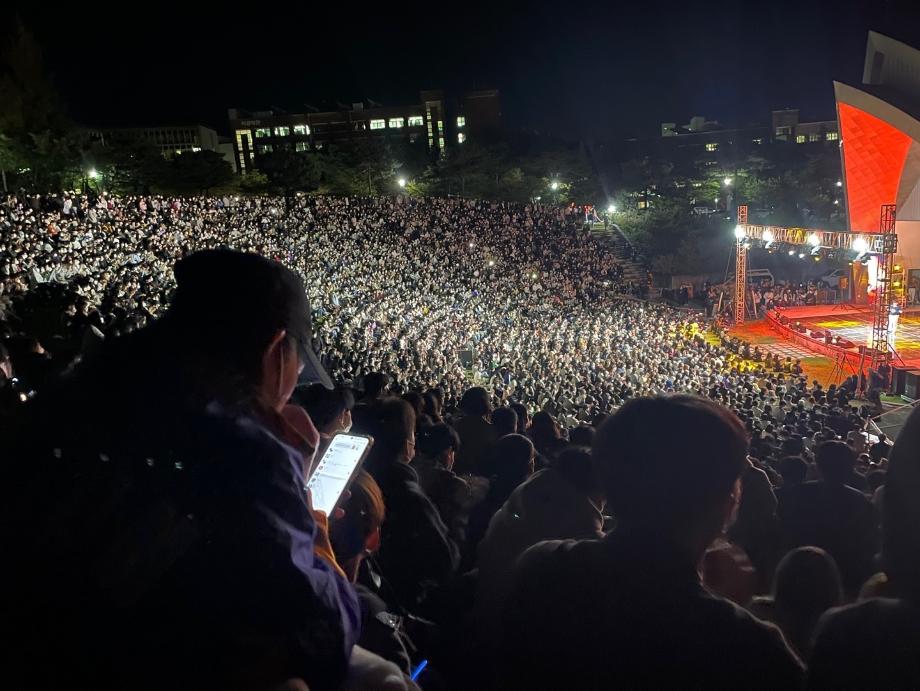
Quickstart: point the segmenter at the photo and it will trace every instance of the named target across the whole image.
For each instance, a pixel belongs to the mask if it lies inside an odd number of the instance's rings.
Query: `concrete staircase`
[[[603,224],[593,224],[592,231],[599,240],[610,247],[617,256],[623,269],[625,280],[638,284],[649,280],[647,270],[640,261],[627,259],[630,255],[630,244],[620,228],[615,224],[609,224],[607,229],[604,229]]]

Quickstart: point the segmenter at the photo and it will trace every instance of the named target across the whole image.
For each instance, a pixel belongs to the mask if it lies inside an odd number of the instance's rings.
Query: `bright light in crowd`
[[[550,186],[552,190],[556,191],[559,187],[559,183],[556,181],[552,181]]]
[[[469,248],[474,248],[474,243],[472,242],[469,243]]]
[[[817,247],[821,244],[821,240],[817,233],[811,233],[807,239],[808,244],[813,247]]]
[[[839,180],[836,182],[836,186],[838,187],[842,187],[843,184],[841,180]]]
[[[730,177],[725,177],[723,181],[724,185],[727,186],[731,186],[734,180]]]
[[[531,276],[532,279],[536,280],[538,276],[537,273],[532,273]]]
[[[405,187],[407,183],[405,178],[399,178],[398,180],[398,184],[401,188]]]
[[[745,236],[745,228],[741,225],[737,225],[734,230],[734,234],[737,239],[743,239]]]
[[[94,180],[98,178],[98,173],[95,168],[93,168],[88,171],[88,176],[90,179],[94,179]]]
[[[797,258],[804,259],[805,255],[804,253],[799,253]]]
[[[616,212],[616,208],[614,204],[610,204],[608,207],[608,213],[614,213]]]
[[[788,252],[788,255],[791,256],[795,254],[795,250],[790,249]]]
[[[490,260],[488,263],[488,266],[493,267],[494,267],[495,263],[494,260]]]
[[[769,244],[774,241],[774,236],[771,230],[767,229],[763,231],[762,238],[765,243]]]
[[[869,247],[868,242],[863,237],[859,237],[853,240],[853,249],[860,254],[868,251]]]

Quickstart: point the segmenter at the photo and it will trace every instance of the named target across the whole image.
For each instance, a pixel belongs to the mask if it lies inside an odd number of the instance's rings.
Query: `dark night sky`
[[[55,10],[35,3],[20,13],[43,47],[49,67],[74,119],[89,125],[203,121],[224,131],[227,107],[254,109],[275,105],[294,110],[306,102],[319,105],[324,99],[348,102],[365,96],[386,104],[413,102],[420,87],[455,89],[496,86],[501,90],[505,118],[512,126],[532,128],[573,139],[583,137],[605,140],[657,134],[660,121],[685,122],[695,113],[732,125],[768,120],[770,108],[799,107],[804,118],[834,118],[832,80],[860,82],[867,30],[874,29],[920,47],[920,0],[808,0],[647,2],[518,2],[514,6],[458,1],[428,3],[428,11],[405,2],[377,0],[375,9],[365,9],[367,3],[245,3],[239,11],[229,3],[207,9],[160,3],[121,5],[123,9],[74,4]]]

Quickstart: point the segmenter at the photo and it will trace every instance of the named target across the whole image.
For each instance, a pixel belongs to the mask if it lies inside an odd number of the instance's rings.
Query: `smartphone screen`
[[[370,437],[340,433],[335,435],[306,485],[311,492],[313,508],[331,515],[339,499],[358,469],[373,441]]]

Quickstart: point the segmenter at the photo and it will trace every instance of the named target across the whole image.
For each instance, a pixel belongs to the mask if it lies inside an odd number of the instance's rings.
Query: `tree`
[[[128,135],[113,135],[106,138],[104,146],[100,144],[95,145],[87,155],[88,163],[104,175],[108,189],[116,191],[137,194],[149,194],[152,187],[170,187],[170,165],[156,147],[139,138]]]
[[[206,193],[212,188],[219,187],[229,184],[233,179],[233,172],[231,166],[220,153],[207,150],[195,152],[186,152],[174,155],[168,166],[169,186],[176,191],[182,193]]]
[[[270,153],[260,155],[257,162],[258,169],[265,175],[270,185],[281,192],[286,196],[290,196],[296,191],[313,191],[318,188],[321,180],[321,168],[314,153],[296,153],[289,150],[280,150]]]

